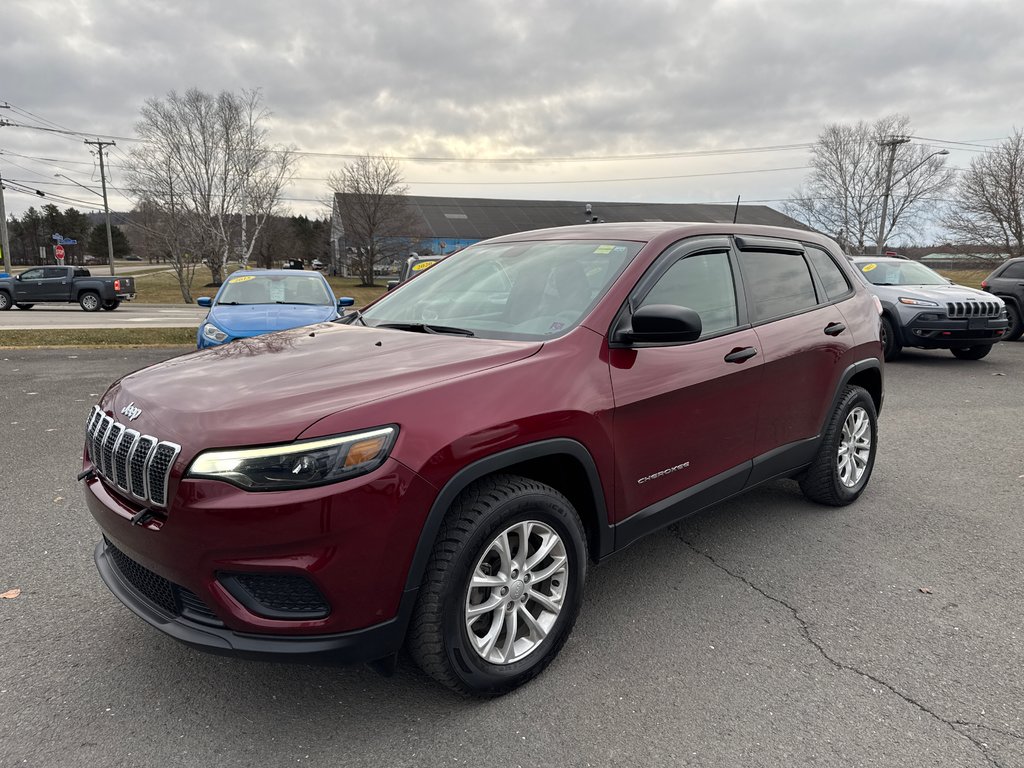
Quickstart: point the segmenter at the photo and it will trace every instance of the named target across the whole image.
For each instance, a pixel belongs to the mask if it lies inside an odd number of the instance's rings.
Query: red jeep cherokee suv
[[[345,320],[240,341],[152,366],[113,383],[88,418],[83,473],[88,505],[104,534],[94,553],[101,577],[114,594],[145,621],[186,643],[209,651],[374,663],[387,670],[403,643],[426,672],[448,687],[480,695],[502,694],[539,674],[565,643],[581,605],[587,568],[648,533],[775,477],[796,477],[807,497],[830,506],[851,503],[864,490],[872,470],[883,387],[878,307],[833,242],[810,232],[755,226],[658,222],[565,227],[500,237],[464,249]]]

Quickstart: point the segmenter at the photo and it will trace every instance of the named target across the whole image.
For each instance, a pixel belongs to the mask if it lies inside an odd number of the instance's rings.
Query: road
[[[14,308],[0,314],[0,330],[10,329],[83,328],[168,327],[197,327],[208,311],[195,305],[179,304],[166,305],[156,304],[144,304],[125,302],[115,311],[84,312],[77,304],[37,304],[31,310],[25,311]]]
[[[912,352],[889,366],[875,477],[858,504],[831,510],[805,502],[792,482],[777,482],[658,533],[592,569],[580,621],[557,661],[538,679],[501,700],[465,700],[438,687],[405,661],[391,679],[362,668],[311,668],[214,657],[189,649],[150,629],[113,599],[95,573],[91,552],[99,535],[76,484],[86,412],[114,377],[172,354],[168,351],[45,350],[1,351],[0,424],[3,428],[0,533],[0,591],[21,588],[15,599],[0,599],[0,767],[133,766],[341,766],[873,766],[1024,767],[1024,529],[1020,517],[1024,477],[1024,343],[1003,343],[981,362],[958,362],[947,353]]]

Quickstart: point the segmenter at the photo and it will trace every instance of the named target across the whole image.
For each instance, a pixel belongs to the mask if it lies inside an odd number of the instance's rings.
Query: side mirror
[[[196,302],[198,306],[206,308],[211,308],[213,299],[209,297],[199,297]]]
[[[631,329],[622,333],[622,340],[632,343],[682,343],[696,340],[700,337],[702,330],[702,322],[698,312],[685,307],[664,304],[641,307],[633,313]]]
[[[390,291],[397,287],[401,282],[398,280],[387,280],[387,291]]]
[[[337,297],[337,305],[339,309],[353,306],[355,302],[354,298],[350,297]]]

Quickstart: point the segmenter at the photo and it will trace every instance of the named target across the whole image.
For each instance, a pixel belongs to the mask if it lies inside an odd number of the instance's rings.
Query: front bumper
[[[417,590],[409,590],[403,596],[398,614],[395,618],[361,630],[327,635],[301,636],[274,636],[233,631],[201,609],[197,612],[190,592],[168,583],[171,593],[176,595],[180,607],[176,612],[156,603],[119,564],[123,557],[114,557],[115,547],[105,539],[96,545],[94,556],[101,579],[116,597],[139,617],[155,628],[192,647],[212,653],[261,659],[288,660],[317,663],[353,664],[372,662],[396,653],[402,644],[408,620],[415,602]]]
[[[957,348],[996,343],[1002,338],[1009,324],[1005,317],[951,319],[947,317],[934,318],[935,313],[923,312],[913,318],[903,328],[903,345],[939,349]]]
[[[252,493],[215,480],[183,479],[174,488],[170,509],[134,525],[131,520],[142,508],[97,477],[86,481],[85,495],[89,509],[105,535],[94,555],[102,579],[115,596],[148,624],[188,644],[214,652],[307,658],[328,657],[341,662],[373,661],[398,651],[417,592],[405,585],[422,526],[436,490],[393,458],[369,475],[321,487],[291,491]]]

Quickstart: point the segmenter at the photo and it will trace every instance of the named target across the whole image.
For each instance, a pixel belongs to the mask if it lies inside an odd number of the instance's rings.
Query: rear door
[[[684,513],[686,504],[704,506],[743,487],[752,453],[763,372],[756,333],[749,327],[728,237],[709,237],[684,241],[669,248],[638,284],[628,302],[634,308],[654,304],[672,304],[693,309],[701,316],[703,329],[700,339],[684,344],[636,346],[610,349],[610,369],[615,402],[614,437],[617,474],[616,522],[632,517],[629,540]],[[628,323],[630,310],[627,306],[615,324]]]
[[[68,300],[70,297],[72,277],[72,270],[64,267],[43,267],[44,273],[43,279],[44,289],[44,299],[54,301]]]
[[[799,465],[814,447],[813,440],[820,431],[855,342],[841,309],[843,301],[854,296],[851,283],[832,257],[822,249],[776,238],[736,238],[737,251],[745,288],[749,314],[763,355],[764,373],[754,448],[755,461],[768,462],[767,476],[789,469],[786,464]],[[764,479],[755,471],[752,481]]]

